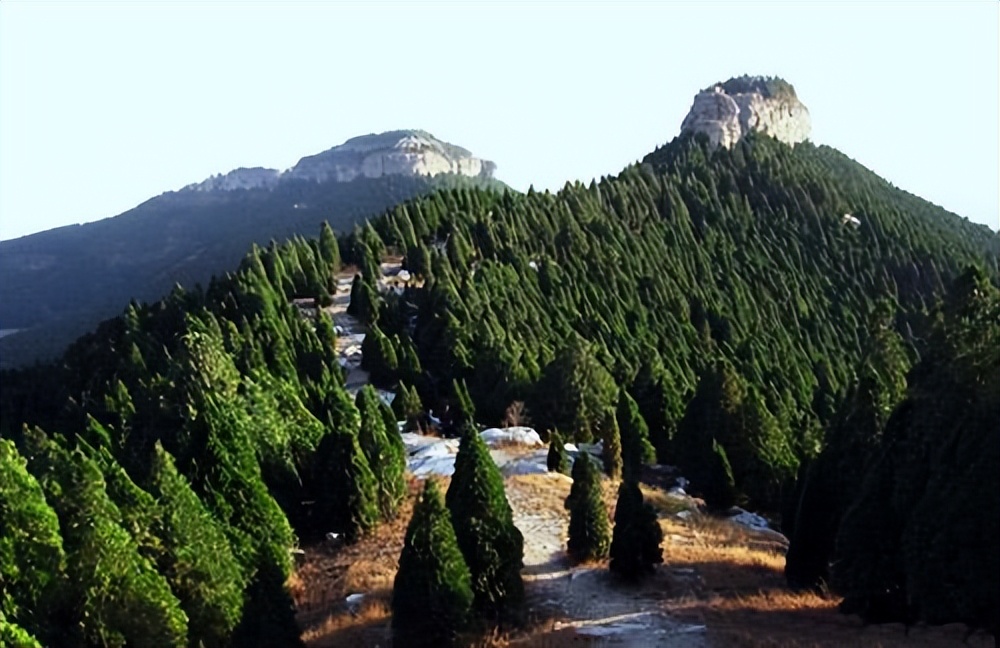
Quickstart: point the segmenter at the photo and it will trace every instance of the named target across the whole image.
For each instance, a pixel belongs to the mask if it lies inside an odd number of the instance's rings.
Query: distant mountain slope
[[[252,243],[265,244],[272,239],[283,240],[297,233],[314,235],[320,223],[327,220],[336,230],[349,230],[355,223],[400,202],[447,186],[504,187],[491,177],[494,163],[473,158],[467,150],[440,141],[422,131],[398,131],[355,138],[322,154],[305,158],[284,174],[272,169],[240,169],[154,198],[118,216],[93,223],[64,227],[0,243],[0,328],[24,330],[0,339],[0,365],[10,367],[57,354],[72,340],[102,320],[121,311],[130,299],[156,300],[178,283],[189,287],[235,267]]]

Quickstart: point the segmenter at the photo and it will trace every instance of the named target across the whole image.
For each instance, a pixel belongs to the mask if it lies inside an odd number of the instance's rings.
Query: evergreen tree
[[[65,564],[65,558],[58,518],[47,502],[41,488],[11,441],[0,439],[0,617],[6,615],[11,624],[16,623],[43,637],[48,625],[47,616],[52,610],[53,596],[60,585]]]
[[[560,434],[557,430],[553,430],[550,434],[550,442],[547,457],[547,470],[554,472],[559,472],[564,474],[568,474],[570,469],[568,457],[563,440]]]
[[[246,594],[246,602],[240,622],[232,634],[231,646],[278,646],[296,648],[303,646],[300,636],[300,630],[295,619],[295,606],[285,584],[286,579],[280,568],[268,561],[264,560],[258,564]]]
[[[602,459],[606,473],[613,479],[621,479],[623,472],[623,451],[621,433],[618,422],[614,416],[607,415],[605,419],[603,434]]]
[[[623,473],[625,479],[638,479],[641,474],[641,466],[655,462],[656,453],[649,440],[649,430],[639,411],[638,406],[635,401],[623,388],[619,393],[615,417],[620,430]]]
[[[365,385],[357,394],[355,404],[361,416],[361,425],[358,437],[359,444],[376,479],[379,491],[379,507],[383,517],[388,518],[394,517],[406,492],[406,485],[404,475],[406,467],[405,453],[399,436],[393,427],[391,439],[386,430],[386,423],[378,394],[371,385]]]
[[[188,645],[221,646],[226,644],[242,613],[244,583],[241,567],[233,556],[223,530],[191,488],[187,480],[177,471],[172,457],[157,442],[150,470],[150,491],[157,499],[160,511],[154,532],[162,541],[161,572],[167,574],[172,587],[189,619]]]
[[[434,480],[427,480],[422,494],[416,503],[406,534],[392,593],[392,628],[395,644],[410,646],[445,646],[457,644],[458,634],[468,625],[473,599],[470,573],[459,547],[449,512]]]
[[[98,644],[168,646],[184,645],[187,634],[187,619],[164,577],[140,554],[134,541],[118,523],[120,512],[107,495],[99,467],[79,450],[68,451],[36,429],[29,436],[32,471],[42,473],[41,482],[49,500],[53,501],[63,530],[66,555],[69,613],[76,622],[62,631],[82,633],[78,640]]]
[[[414,431],[419,429],[419,420],[424,411],[423,405],[417,392],[415,387],[409,387],[404,383],[400,383],[392,404],[395,415],[401,419],[406,421],[405,431]]]
[[[315,492],[316,500],[314,515],[318,525],[332,531],[343,533],[349,541],[353,541],[376,526],[379,518],[378,502],[379,486],[355,435],[348,431],[330,425],[330,431],[321,441],[316,451],[315,466]]]
[[[629,580],[637,579],[654,570],[656,564],[663,563],[661,544],[664,537],[655,511],[651,505],[645,502],[637,483],[628,479],[620,484],[615,512],[613,536],[610,548],[610,570]]]
[[[513,513],[505,494],[503,479],[486,446],[474,428],[467,424],[463,432],[458,453],[455,460],[455,469],[446,497],[459,545],[470,571],[474,596],[474,607],[482,619],[512,620],[520,617],[524,596],[524,588],[520,573],[523,562],[523,536],[513,523]]]
[[[568,553],[576,561],[596,560],[607,557],[611,541],[608,515],[603,501],[600,475],[597,467],[587,453],[581,453],[577,458],[576,463],[581,465],[579,471],[574,465],[574,488],[577,492],[575,498],[572,489],[568,500],[571,500],[568,547]],[[579,473],[579,487],[577,488],[577,475]]]

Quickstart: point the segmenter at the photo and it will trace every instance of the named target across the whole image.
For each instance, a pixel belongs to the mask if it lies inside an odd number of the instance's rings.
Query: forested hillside
[[[393,513],[401,498],[398,438],[377,398],[365,389],[351,402],[334,354],[335,332],[327,315],[305,317],[289,303],[293,296],[325,297],[343,255],[362,269],[352,293],[352,310],[369,325],[363,356],[374,381],[457,420],[496,423],[519,401],[536,427],[652,460],[640,449],[622,447],[621,421],[647,430],[658,461],[677,465],[712,508],[740,503],[775,512],[784,507],[790,535],[810,511],[808,475],[835,451],[839,430],[862,430],[860,460],[846,460],[862,482],[830,528],[839,538],[832,584],[846,594],[845,607],[876,620],[960,621],[987,628],[997,619],[996,492],[998,344],[997,235],[897,189],[832,149],[749,136],[729,151],[683,136],[612,178],[551,193],[501,194],[464,188],[437,193],[400,205],[338,243],[327,226],[318,239],[252,249],[237,272],[214,280],[205,290],[176,290],[156,305],[135,305],[76,342],[56,365],[3,374],[0,455],[0,633],[31,635],[47,645],[180,645],[295,644],[295,630],[283,584],[296,540],[330,530],[357,536]],[[378,260],[395,247],[416,280],[401,296],[378,291]],[[795,584],[817,584],[834,554],[823,554],[820,568]],[[799,545],[809,557],[822,550]]]
[[[157,196],[116,217],[81,225],[72,225],[0,243],[0,325],[22,331],[0,339],[0,365],[8,368],[58,356],[69,343],[107,318],[119,313],[131,300],[152,301],[165,296],[177,283],[190,288],[236,267],[252,244],[266,245],[270,240],[283,241],[297,234],[313,236],[322,222],[328,222],[339,231],[349,231],[353,225],[402,201],[450,186],[504,187],[495,180],[442,175],[433,177],[395,175],[378,178],[359,178],[349,182],[316,182],[308,180],[287,180],[272,187],[219,191],[182,190]]]

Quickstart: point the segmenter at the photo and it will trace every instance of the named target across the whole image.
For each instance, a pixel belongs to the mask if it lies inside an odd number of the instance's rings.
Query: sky
[[[0,4],[0,239],[116,215],[154,196],[241,166],[292,167],[300,157],[325,150],[359,134],[418,127],[498,164],[497,177],[517,189],[558,189],[568,182],[613,174],[675,137],[698,89],[744,73],[780,76],[793,84],[812,116],[812,142],[836,147],[902,188],[996,230],[1000,211],[1000,4],[992,0],[933,2],[644,2],[370,3],[300,2],[169,2],[3,0]]]

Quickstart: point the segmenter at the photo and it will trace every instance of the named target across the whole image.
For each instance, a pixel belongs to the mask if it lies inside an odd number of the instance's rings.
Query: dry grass
[[[333,548],[323,543],[305,548],[306,556],[304,563],[289,579],[289,589],[296,604],[298,621],[303,630],[302,638],[310,648],[326,648],[385,645],[387,641],[391,591],[407,525],[412,514],[413,504],[422,482],[410,480],[410,494],[395,520],[382,524],[372,533],[352,545]],[[366,595],[357,609],[349,610],[345,602],[346,597],[357,592]],[[447,487],[447,479],[441,479],[443,489]]]
[[[712,645],[758,648],[832,648],[845,646],[896,647],[961,646],[966,630],[958,626],[904,628],[901,624],[865,627],[857,617],[841,615],[837,610],[839,598],[810,591],[799,592],[788,590],[783,579],[785,545],[771,533],[755,531],[704,515],[697,514],[685,521],[670,517],[661,521],[665,537],[664,553],[671,579],[669,596],[663,606],[681,620],[707,625]],[[969,646],[992,646],[992,638],[979,634],[968,639]]]
[[[864,627],[858,619],[838,613],[836,597],[787,590],[783,577],[785,545],[776,534],[750,530],[710,516],[695,513],[686,521],[669,514],[662,518],[665,564],[650,587],[656,588],[656,604],[681,622],[707,625],[707,641],[714,648],[837,648],[845,646],[884,648],[925,648],[962,645],[966,628],[955,625],[936,628],[916,627],[907,632],[900,624]],[[411,482],[411,495],[397,518],[354,545],[333,549],[323,546],[307,547],[305,564],[289,579],[306,645],[312,648],[390,646],[391,590],[404,534],[420,482]],[[526,628],[469,638],[468,645],[476,648],[579,647],[602,644],[597,638],[581,636],[571,627],[556,628],[556,618],[531,617]],[[566,516],[563,503],[571,484],[569,477],[549,474],[508,477],[508,495],[517,508],[527,508],[541,515]],[[645,497],[665,514],[685,505],[654,487],[643,487]],[[603,496],[612,516],[617,492],[617,482],[605,481]],[[993,645],[993,638],[979,633],[969,638],[966,645],[978,648]],[[349,611],[343,599],[351,593],[365,593],[361,606]]]

